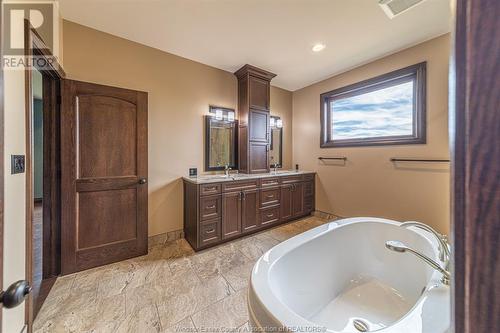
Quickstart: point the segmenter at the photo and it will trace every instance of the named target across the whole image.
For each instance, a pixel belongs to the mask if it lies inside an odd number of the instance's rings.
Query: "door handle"
[[[147,179],[146,178],[143,178],[139,179],[138,183],[141,185],[146,184],[147,183]]]
[[[0,294],[0,303],[2,303],[5,308],[13,308],[21,304],[25,299],[27,295],[31,292],[32,288],[26,280],[19,280],[8,287],[6,291],[2,291]]]

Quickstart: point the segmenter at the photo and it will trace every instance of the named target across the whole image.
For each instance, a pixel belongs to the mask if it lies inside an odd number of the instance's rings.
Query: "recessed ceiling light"
[[[312,51],[315,52],[319,52],[323,50],[324,48],[325,50],[326,45],[319,43],[317,44],[316,44],[312,47]]]

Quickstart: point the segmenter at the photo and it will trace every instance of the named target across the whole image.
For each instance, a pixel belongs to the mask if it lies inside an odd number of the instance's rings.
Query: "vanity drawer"
[[[199,204],[200,216],[200,220],[204,221],[205,220],[213,219],[221,217],[221,195],[213,195],[211,196],[200,197]]]
[[[303,176],[303,180],[306,181],[314,181],[315,175],[316,174],[306,174],[304,175]]]
[[[301,182],[302,180],[302,175],[295,175],[293,176],[287,176],[281,177],[281,183],[283,184],[287,184]]]
[[[261,226],[266,225],[267,225],[279,222],[280,218],[280,208],[278,207],[273,207],[275,208],[270,208],[262,210],[260,215],[261,217]]]
[[[201,196],[217,194],[221,193],[221,184],[202,184],[204,185],[200,185],[200,194]]]
[[[212,220],[201,222],[199,228],[199,246],[201,247],[221,240],[221,219],[216,219]]]
[[[275,186],[279,185],[279,178],[264,178],[260,180],[261,187],[264,187]]]
[[[311,181],[309,181],[304,183],[304,196],[312,196],[314,193],[314,183]]]
[[[274,187],[276,188],[265,188],[261,189],[260,194],[260,205],[263,209],[263,207],[275,206],[280,204],[280,194],[281,192],[279,187]]]
[[[254,189],[258,187],[258,181],[257,179],[255,180],[241,181],[231,182],[227,182],[222,184],[222,191],[225,192],[229,192],[243,190]]]

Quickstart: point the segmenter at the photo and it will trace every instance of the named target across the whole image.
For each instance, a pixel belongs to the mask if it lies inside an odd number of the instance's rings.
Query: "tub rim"
[[[352,217],[332,221],[295,236],[280,243],[262,255],[257,261],[252,269],[248,293],[248,302],[249,314],[255,322],[259,322],[255,316],[255,311],[252,306],[251,302],[258,302],[261,311],[265,311],[266,314],[273,322],[278,323],[283,327],[293,330],[304,328],[320,328],[322,330],[305,332],[329,332],[334,333],[338,332],[327,328],[324,331],[323,327],[301,316],[291,309],[276,296],[269,283],[270,278],[269,275],[274,265],[282,256],[300,246],[336,229],[360,222],[374,222],[399,226],[402,222],[384,218],[370,217]],[[392,330],[406,319],[427,301],[430,292],[438,287],[440,292],[443,288],[449,293],[449,287],[444,286],[440,283],[441,273],[434,271],[426,284],[425,290],[408,312],[389,326],[372,332],[397,332]],[[438,241],[429,233],[419,228],[411,227],[406,229],[417,234],[430,244],[433,251],[433,259],[440,262],[438,258],[439,246]]]

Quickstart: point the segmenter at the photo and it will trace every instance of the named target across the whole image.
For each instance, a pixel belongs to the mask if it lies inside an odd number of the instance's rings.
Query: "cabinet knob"
[[[143,178],[139,179],[138,183],[141,185],[146,184],[147,183],[147,179],[146,178]]]

